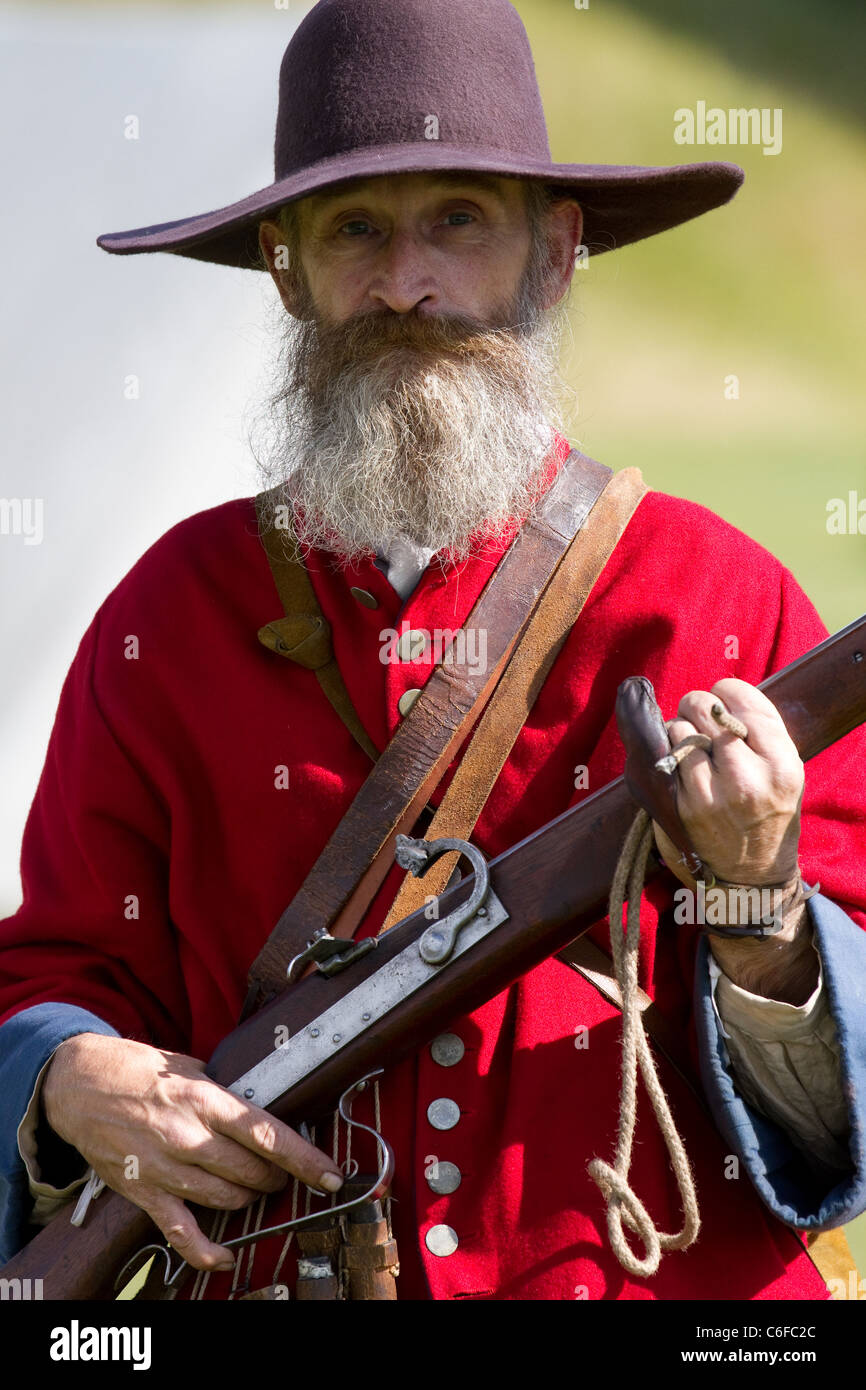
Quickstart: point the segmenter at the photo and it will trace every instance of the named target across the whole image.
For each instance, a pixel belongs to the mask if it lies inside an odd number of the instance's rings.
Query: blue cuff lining
[[[751,1107],[736,1091],[729,1068],[728,1054],[712,1003],[708,965],[709,946],[705,936],[699,944],[695,986],[695,1011],[702,1081],[717,1127],[745,1167],[762,1200],[781,1221],[800,1230],[824,1230],[850,1222],[866,1208],[866,935],[837,904],[819,894],[809,901],[815,944],[821,957],[824,982],[841,1049],[843,1083],[849,1112],[851,1171],[847,1176],[824,1177],[810,1166],[782,1128]]]
[[[0,1263],[7,1261],[22,1247],[33,1233],[28,1224],[32,1205],[27,1172],[18,1150],[17,1129],[28,1107],[39,1072],[62,1041],[81,1033],[88,1032],[117,1037],[117,1031],[97,1016],[78,1006],[60,1003],[42,1003],[20,1012],[0,1026]]]

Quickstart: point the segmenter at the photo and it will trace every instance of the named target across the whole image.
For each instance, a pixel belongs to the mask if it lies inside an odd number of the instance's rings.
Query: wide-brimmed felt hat
[[[273,183],[230,205],[203,214],[98,237],[98,245],[111,253],[171,252],[226,265],[264,270],[258,243],[258,224],[282,205],[350,179],[412,172],[465,171],[540,180],[577,198],[584,213],[583,243],[591,255],[618,248],[675,226],[729,201],[743,180],[743,171],[730,163],[712,162],[665,167],[558,164],[551,161],[546,125],[529,42],[520,17],[508,0],[320,0],[296,29],[281,62]]]

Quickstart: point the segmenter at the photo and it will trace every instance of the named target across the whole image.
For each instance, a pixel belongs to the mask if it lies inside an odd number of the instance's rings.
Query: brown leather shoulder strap
[[[395,837],[412,829],[420,812],[488,700],[532,612],[576,533],[580,530],[611,477],[611,469],[573,450],[544,496],[535,515],[522,528],[493,573],[465,626],[486,632],[487,666],[460,657],[457,643],[434,670],[417,701],[365,781],[313,868],[278,922],[250,971],[250,997],[282,988],[288,963],[318,929],[327,928],[336,936],[352,937],[392,863]]]
[[[426,839],[453,838],[468,840],[498,777],[554,663],[610,556],[647,488],[637,468],[620,471],[608,484],[592,511],[591,518],[574,539],[540,601],[474,733],[446,793],[426,832]],[[407,874],[383,925],[383,932],[424,905],[425,900],[444,891],[458,855],[445,854],[426,871],[423,879]]]

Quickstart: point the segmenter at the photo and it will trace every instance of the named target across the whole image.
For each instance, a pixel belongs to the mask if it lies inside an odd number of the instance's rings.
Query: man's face
[[[417,174],[357,181],[295,204],[291,230],[267,221],[259,227],[262,250],[287,312],[277,388],[268,405],[266,457],[259,456],[264,487],[285,482],[303,540],[351,559],[380,550],[396,537],[458,559],[485,537],[503,532],[534,505],[556,422],[557,349],[563,313],[554,311],[571,278],[581,213],[570,200],[553,205],[516,180],[480,176]],[[287,243],[288,265],[276,258]]]
[[[414,310],[420,315],[467,316],[486,323],[500,319],[514,301],[530,252],[530,229],[524,185],[516,179],[445,173],[389,176],[359,181],[304,199],[297,208],[297,246],[300,262],[316,313],[326,322],[337,324],[358,314],[388,311],[401,315]],[[282,240],[276,224],[268,224],[267,238],[273,248]],[[290,290],[284,301],[291,312],[300,308]]]

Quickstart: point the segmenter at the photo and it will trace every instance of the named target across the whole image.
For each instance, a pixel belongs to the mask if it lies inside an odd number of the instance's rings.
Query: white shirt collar
[[[393,588],[405,602],[417,586],[423,573],[435,551],[421,547],[406,536],[398,534],[378,551],[375,562]]]

